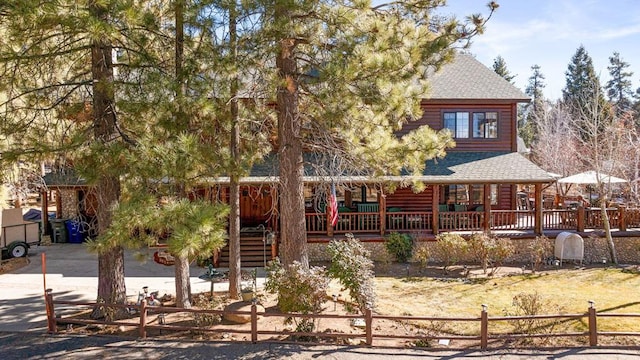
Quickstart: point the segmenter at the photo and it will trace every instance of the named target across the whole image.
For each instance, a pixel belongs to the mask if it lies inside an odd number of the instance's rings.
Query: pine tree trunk
[[[121,304],[126,304],[126,295],[124,271],[124,252],[122,247],[118,246],[110,249],[98,255],[98,302]],[[104,318],[109,321],[121,318],[125,315],[124,309],[118,310],[112,308],[108,309],[99,307],[95,307],[90,317],[95,319]]]
[[[233,176],[230,185],[230,199],[229,230],[229,294],[230,298],[235,299],[239,298],[241,289],[241,269],[240,236],[239,191],[237,176]]]
[[[240,154],[239,143],[240,135],[239,131],[238,104],[237,98],[238,86],[237,78],[232,81],[231,88],[231,119],[232,123],[230,147],[230,151],[233,164],[231,171],[229,190],[230,192],[229,202],[230,207],[229,220],[229,297],[236,300],[240,297],[241,277],[240,229],[240,223],[239,178],[237,174],[237,167],[240,162]],[[234,3],[229,10],[229,18],[230,45],[235,56],[237,51],[236,44],[236,17]]]
[[[174,266],[175,276],[176,300],[176,307],[185,308],[191,308],[191,291],[190,282],[189,259],[179,256],[175,256],[175,262]]]
[[[280,177],[280,188],[281,250],[281,257],[284,265],[290,265],[296,260],[308,268],[308,257],[306,243],[305,213],[303,187],[303,149],[301,135],[301,123],[299,117],[297,95],[298,97],[297,70],[295,56],[295,39],[285,39],[280,42],[280,51],[276,60],[276,65],[282,80],[277,92],[277,106]]]
[[[117,137],[113,81],[112,46],[106,38],[96,38],[92,41],[91,50],[91,59],[93,83],[93,114],[94,136],[96,141],[105,144],[114,141]],[[126,291],[124,279],[124,253],[122,247],[116,246],[99,254],[98,291],[98,301],[124,304],[126,300]],[[98,234],[102,233],[111,223],[111,207],[119,200],[120,192],[119,177],[105,174],[100,177],[96,186],[98,201],[97,217],[98,221]],[[102,5],[95,2],[90,2],[89,11],[94,17],[104,22],[108,21],[107,9]],[[96,318],[104,316],[112,317],[97,307],[91,315]],[[115,314],[116,319],[120,314]],[[124,312],[123,308],[120,312]]]

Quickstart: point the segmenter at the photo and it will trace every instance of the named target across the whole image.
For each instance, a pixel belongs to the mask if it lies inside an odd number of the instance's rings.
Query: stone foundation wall
[[[629,263],[640,263],[640,237],[619,237],[614,239],[614,244],[620,264]],[[583,237],[584,243],[584,259],[583,263],[587,264],[598,263],[602,263],[602,259],[607,259],[607,263],[611,262],[607,245],[606,238],[602,237]],[[533,239],[515,239],[511,240],[514,246],[514,254],[506,260],[507,263],[522,263],[526,264],[531,262],[531,245],[540,240]],[[309,260],[312,262],[325,262],[330,260],[326,247],[329,243],[308,243]],[[383,242],[377,241],[373,242],[363,242],[364,246],[371,252],[371,256],[374,261],[381,261],[389,259]],[[425,246],[430,249],[431,257],[430,262],[436,263],[440,263],[441,259],[435,258],[433,249],[436,243],[435,241],[418,241],[415,246]],[[554,252],[555,237],[553,238],[542,238],[541,241],[548,241],[549,254],[545,254],[545,258],[554,257]],[[464,262],[471,262],[471,258],[462,260]]]
[[[61,189],[59,190],[61,205],[61,214],[58,215],[58,219],[59,218],[67,219],[76,217],[78,212],[78,200],[77,191],[74,189]]]

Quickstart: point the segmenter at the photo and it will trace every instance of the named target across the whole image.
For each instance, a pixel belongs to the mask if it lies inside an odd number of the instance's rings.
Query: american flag
[[[332,182],[331,187],[331,192],[329,202],[329,212],[328,214],[331,226],[334,227],[336,226],[338,219],[338,207],[336,193],[335,186]]]

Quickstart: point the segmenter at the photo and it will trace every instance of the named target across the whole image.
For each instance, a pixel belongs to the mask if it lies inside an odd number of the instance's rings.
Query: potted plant
[[[241,292],[241,296],[243,301],[251,301],[255,298],[257,291],[257,269],[253,269],[250,274],[252,280],[250,284],[242,287]]]
[[[249,302],[255,297],[255,292],[253,288],[254,287],[243,287],[241,290],[241,295],[242,301]]]

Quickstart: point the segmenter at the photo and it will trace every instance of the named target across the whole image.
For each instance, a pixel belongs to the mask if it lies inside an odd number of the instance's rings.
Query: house
[[[340,207],[339,220],[334,228],[328,220],[326,202],[326,183],[309,170],[305,179],[306,223],[309,242],[323,242],[346,233],[353,233],[368,241],[380,241],[391,232],[409,232],[429,237],[444,231],[486,231],[498,229],[527,229],[540,234],[543,229],[542,206],[537,206],[526,214],[518,211],[516,200],[517,185],[529,185],[535,188],[535,204],[542,204],[542,187],[555,179],[518,153],[517,122],[517,104],[531,100],[514,86],[468,54],[458,54],[454,61],[430,76],[431,96],[421,102],[423,117],[406,125],[397,135],[401,135],[421,125],[427,125],[436,130],[446,128],[451,130],[457,145],[449,150],[445,158],[428,162],[423,173],[417,179],[426,185],[424,191],[416,194],[408,187],[397,187],[392,191],[377,179],[359,178],[349,179],[350,188],[338,189],[337,196]],[[277,160],[268,157],[264,162],[254,167],[248,177],[241,179],[240,210],[242,231],[241,250],[244,265],[251,264],[259,265],[277,253],[278,218],[275,205],[277,176]],[[87,208],[82,203],[89,193],[77,182],[73,185],[56,183],[63,204],[65,199],[76,204],[71,207],[59,204],[66,218],[72,214],[64,213],[64,209],[71,209],[79,215]],[[215,185],[203,189],[196,196],[225,201],[228,197],[225,186],[225,179],[217,179]],[[403,182],[406,178],[400,177],[383,178],[386,184]],[[227,258],[224,250],[220,259],[223,266]]]
[[[380,241],[391,232],[409,232],[422,236],[431,237],[443,231],[486,231],[498,229],[528,229],[542,234],[543,224],[542,207],[538,206],[528,214],[518,213],[516,200],[517,184],[535,187],[535,203],[542,204],[542,188],[555,180],[549,174],[518,153],[517,120],[517,104],[531,101],[520,90],[468,54],[458,54],[455,60],[430,77],[431,95],[421,102],[423,117],[406,125],[397,135],[401,135],[419,126],[427,125],[436,130],[447,128],[451,130],[457,145],[448,151],[445,158],[428,162],[423,173],[418,179],[426,185],[425,191],[415,194],[410,187],[400,187],[391,191],[379,181],[400,183],[407,179],[392,177],[378,179],[350,178],[345,182],[354,185],[347,189],[338,189],[337,196],[340,207],[339,220],[334,228],[329,222],[326,204],[326,182],[319,178],[309,169],[305,169],[305,192],[307,233],[309,242],[326,242],[335,237],[352,232],[364,241]],[[241,216],[242,228],[241,253],[247,254],[265,244],[265,231],[278,233],[278,216],[271,216],[272,200],[276,196],[268,185],[277,182],[277,161],[268,159],[262,164],[253,168],[250,176],[242,180],[244,187],[241,193]],[[226,254],[223,250],[221,264],[225,264]],[[277,249],[274,244],[271,254],[277,254]],[[243,265],[250,256],[243,256]]]

